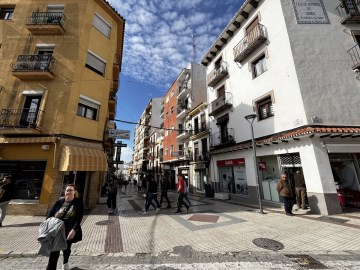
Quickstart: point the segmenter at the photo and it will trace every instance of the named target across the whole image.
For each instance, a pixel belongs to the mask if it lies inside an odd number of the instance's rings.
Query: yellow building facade
[[[0,178],[10,173],[15,181],[15,193],[9,207],[9,214],[21,214],[44,215],[53,202],[62,196],[64,187],[68,182],[76,184],[87,208],[95,207],[108,170],[108,164],[112,159],[114,141],[107,136],[107,130],[116,126],[111,120],[115,118],[119,73],[121,68],[125,21],[105,0],[68,0],[64,1],[28,0],[0,0],[0,49],[1,53],[0,72]]]

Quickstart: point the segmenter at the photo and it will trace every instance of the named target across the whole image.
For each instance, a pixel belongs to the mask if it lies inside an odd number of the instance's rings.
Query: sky
[[[242,5],[245,0],[107,0],[120,14],[126,20],[125,27],[124,46],[117,102],[116,120],[137,122],[151,98],[163,97],[171,85],[180,73],[193,59],[193,51],[195,51],[195,62],[199,63],[205,54],[210,48],[220,34]],[[132,158],[134,133],[135,125],[120,122],[116,121],[117,129],[124,130],[130,130],[130,140],[121,140],[127,147],[122,147],[121,159],[125,162],[130,162]],[[195,50],[193,50],[193,34],[194,38]]]

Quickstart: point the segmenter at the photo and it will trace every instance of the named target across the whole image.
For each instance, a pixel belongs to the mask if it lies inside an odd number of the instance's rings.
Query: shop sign
[[[266,169],[267,171],[266,162],[259,162],[258,165],[259,170],[262,171],[266,171]]]
[[[297,23],[298,24],[329,24],[329,19],[324,5],[323,0],[292,0],[295,15]]]
[[[239,158],[239,159],[223,160],[221,160],[217,161],[217,166],[219,167],[232,166],[236,166],[245,164],[245,159],[243,158]]]
[[[130,131],[128,130],[121,130],[113,129],[109,129],[109,136],[110,138],[125,139],[129,140],[130,138]]]

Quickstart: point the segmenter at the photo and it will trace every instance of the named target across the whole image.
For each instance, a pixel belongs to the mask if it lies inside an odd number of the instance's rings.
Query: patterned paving
[[[205,222],[212,223],[216,223],[218,221],[219,217],[218,215],[207,215],[199,214],[195,214],[188,218],[188,220],[192,221]]]

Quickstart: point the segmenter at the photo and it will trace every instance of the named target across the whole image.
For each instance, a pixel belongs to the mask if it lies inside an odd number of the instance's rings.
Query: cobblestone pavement
[[[327,217],[312,214],[303,210],[297,211],[294,217],[285,216],[282,209],[265,208],[266,215],[259,214],[258,208],[232,201],[223,202],[208,198],[191,196],[193,205],[191,211],[174,215],[175,209],[162,208],[158,214],[152,208],[148,214],[142,214],[143,203],[142,194],[135,191],[135,187],[129,186],[127,192],[118,192],[118,210],[116,215],[108,215],[106,206],[100,204],[84,217],[83,225],[84,239],[73,246],[70,261],[73,270],[78,269],[360,269],[360,212],[355,212]],[[48,258],[35,256],[40,246],[37,242],[38,227],[45,217],[21,216],[6,216],[0,231],[0,269],[44,269]],[[175,202],[176,193],[170,193],[170,201]]]

